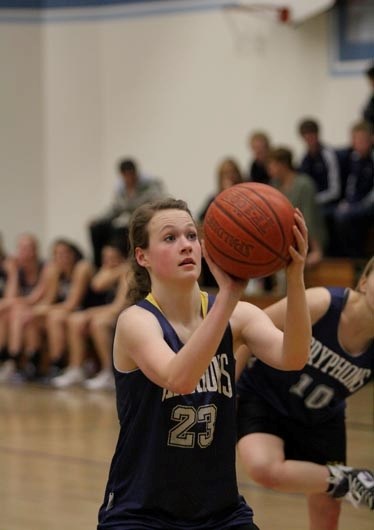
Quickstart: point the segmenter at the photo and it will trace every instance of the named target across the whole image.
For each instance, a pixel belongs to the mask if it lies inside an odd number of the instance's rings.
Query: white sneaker
[[[52,378],[50,382],[51,386],[58,388],[65,388],[71,386],[75,384],[80,384],[86,379],[84,371],[79,367],[69,367],[65,369],[64,373],[56,377]]]
[[[0,382],[5,382],[10,379],[10,378],[14,372],[15,374],[16,368],[16,364],[14,360],[13,359],[9,359],[2,364],[0,370]]]
[[[115,389],[114,378],[112,371],[106,370],[102,370],[94,377],[85,381],[84,387],[89,390],[100,390],[102,389],[111,390]]]

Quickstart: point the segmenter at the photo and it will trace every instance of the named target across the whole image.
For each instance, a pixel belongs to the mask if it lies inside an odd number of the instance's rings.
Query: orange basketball
[[[295,223],[294,216],[295,209],[288,199],[274,187],[265,184],[248,182],[235,185],[221,192],[214,200],[209,207],[204,220],[203,231],[206,249],[212,260],[226,272],[233,276],[244,280],[268,276],[285,267],[290,260],[289,246],[294,244],[294,236],[292,227]]]

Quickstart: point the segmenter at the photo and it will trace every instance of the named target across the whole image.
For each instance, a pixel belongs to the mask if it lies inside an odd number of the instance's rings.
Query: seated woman
[[[39,255],[38,242],[35,236],[31,234],[25,233],[18,237],[15,256],[3,257],[1,261],[1,277],[3,282],[2,295],[0,302],[0,356],[2,363],[0,370],[0,381],[6,380],[14,371],[19,360],[18,351],[9,350],[8,346],[10,327],[13,323],[15,310],[20,307],[28,307],[38,301],[44,289],[46,272],[46,268]]]
[[[118,248],[107,246],[103,247],[102,258],[103,264],[91,282],[91,288],[102,293],[104,301],[102,305],[97,305],[71,313],[67,320],[68,336],[69,364],[62,374],[51,379],[51,385],[57,388],[65,388],[75,384],[84,383],[85,387],[92,390],[113,388],[112,358],[111,354],[114,330],[117,318],[126,305],[126,296],[128,277],[128,266]],[[87,375],[83,366],[87,353],[87,344],[89,338],[100,363],[100,369],[96,376],[87,380]]]
[[[82,253],[75,244],[65,239],[59,239],[54,243],[53,250],[54,264],[51,281],[54,294],[53,301],[43,299],[40,303],[33,305],[28,313],[23,315],[24,326],[23,339],[24,352],[40,373],[47,371],[49,377],[62,369],[66,362],[66,324],[68,315],[73,311],[85,306],[90,298],[89,293],[89,286],[94,273],[94,269],[91,263],[83,257]],[[45,335],[47,342],[46,357],[41,361],[41,353]]]

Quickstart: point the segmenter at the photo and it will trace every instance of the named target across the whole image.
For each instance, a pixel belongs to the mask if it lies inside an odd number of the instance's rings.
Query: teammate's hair
[[[138,247],[143,249],[147,249],[149,245],[149,233],[148,229],[149,223],[155,214],[160,211],[172,209],[181,210],[186,212],[193,218],[186,202],[181,200],[170,198],[161,199],[143,204],[134,211],[130,220],[129,231],[130,249],[129,256],[132,273],[130,276],[129,285],[127,296],[129,303],[133,304],[146,296],[151,291],[151,284],[150,277],[146,268],[139,265],[135,257],[135,249]]]
[[[360,291],[362,281],[368,277],[374,269],[374,257],[373,255],[369,261],[368,261],[361,274],[358,281],[355,289],[356,291]]]

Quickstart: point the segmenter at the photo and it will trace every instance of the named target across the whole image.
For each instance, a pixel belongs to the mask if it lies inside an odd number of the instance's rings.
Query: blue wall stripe
[[[216,10],[233,3],[233,0],[105,0],[80,0],[76,2],[69,0],[21,0],[14,2],[0,0],[0,23],[29,23],[58,22],[73,22],[120,19],[125,18],[135,18],[165,14],[180,13],[186,12]],[[4,7],[11,4],[12,8]],[[38,4],[38,7],[30,7],[33,5]],[[64,7],[59,6],[64,3]]]

